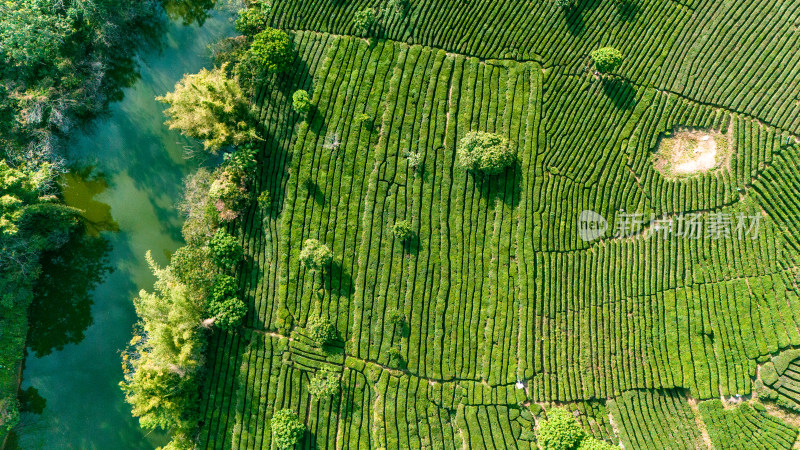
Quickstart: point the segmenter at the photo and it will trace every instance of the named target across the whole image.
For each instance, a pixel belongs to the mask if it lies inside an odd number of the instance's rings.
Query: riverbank
[[[185,26],[179,21],[170,21],[162,36],[163,47],[143,53],[140,58],[140,79],[124,93],[124,99],[112,105],[108,117],[95,123],[92,130],[75,137],[71,144],[70,161],[88,169],[72,173],[67,184],[64,197],[67,204],[81,209],[91,222],[99,225],[97,232],[109,241],[108,264],[113,270],[89,295],[90,305],[75,319],[79,322],[89,318],[80,340],[63,345],[63,349],[39,356],[29,355],[25,368],[22,388],[35,387],[48,402],[43,413],[35,418],[36,426],[19,434],[22,447],[133,448],[151,448],[167,443],[164,433],[146,433],[132,416],[118,385],[123,376],[119,353],[126,346],[136,319],[132,301],[140,289],[151,289],[154,279],[147,266],[144,253],[150,249],[158,264],[166,264],[172,252],[182,244],[180,232],[183,220],[175,206],[182,193],[184,177],[193,172],[201,161],[186,160],[187,150],[197,145],[164,126],[163,106],[154,98],[171,90],[184,73],[193,73],[211,65],[206,45],[230,33],[232,25],[224,13],[213,13],[202,26]]]

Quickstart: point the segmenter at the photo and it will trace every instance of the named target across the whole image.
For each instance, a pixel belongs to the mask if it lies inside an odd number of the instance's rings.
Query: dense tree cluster
[[[303,266],[312,271],[321,271],[331,264],[333,255],[327,245],[321,243],[315,239],[307,239],[304,244],[299,256],[299,260]]]
[[[457,152],[458,160],[460,165],[470,171],[492,175],[499,174],[515,161],[515,151],[506,138],[496,134],[478,131],[470,131],[460,141]]]
[[[547,411],[547,419],[540,424],[536,436],[538,442],[543,449],[548,450],[610,450],[615,448],[615,447],[603,441],[598,440],[586,434],[580,424],[570,412],[562,408],[554,408]]]
[[[61,141],[81,122],[102,112],[110,101],[120,98],[121,90],[135,80],[135,52],[160,25],[161,0],[126,1],[122,0],[17,0],[0,2],[0,155],[13,161],[58,160]]]
[[[594,51],[590,55],[598,72],[602,74],[606,74],[613,71],[620,66],[624,59],[624,57],[620,51],[612,47],[604,47]]]
[[[322,369],[316,373],[310,382],[308,390],[311,395],[319,399],[325,399],[334,396],[339,392],[340,386],[340,374],[330,369]]]
[[[0,158],[0,370],[0,439],[16,424],[19,418],[16,394],[17,384],[15,368],[22,356],[27,328],[26,312],[33,298],[34,284],[39,276],[43,265],[42,254],[61,248],[68,242],[72,231],[80,224],[76,210],[63,206],[56,202],[56,197],[49,195],[54,173],[46,163],[36,169],[24,167],[12,167],[4,160]]]
[[[329,344],[335,341],[339,335],[334,324],[328,319],[317,316],[310,318],[306,328],[310,338],[316,345],[321,347]]]
[[[225,147],[242,145],[258,138],[251,115],[249,103],[238,83],[227,76],[226,67],[209,70],[203,69],[199,73],[187,75],[175,85],[175,90],[157,99],[169,105],[165,112],[169,118],[166,122],[170,128],[179,130],[186,136],[202,140],[205,150],[214,153]]]
[[[306,429],[295,412],[287,409],[283,409],[275,412],[272,417],[271,422],[271,428],[273,437],[273,441],[276,447],[280,450],[287,450],[293,448],[299,441],[302,437]]]
[[[412,239],[415,234],[412,226],[410,221],[406,220],[402,220],[395,222],[391,229],[393,235],[397,238],[402,242],[406,242]]]

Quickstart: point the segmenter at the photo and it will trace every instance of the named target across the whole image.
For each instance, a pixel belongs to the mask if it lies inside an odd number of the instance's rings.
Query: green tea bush
[[[257,202],[262,211],[266,211],[271,207],[272,203],[272,198],[271,194],[268,190],[264,190],[258,195]]]
[[[458,160],[460,165],[470,171],[479,172],[490,175],[499,174],[508,167],[515,161],[515,152],[507,140],[500,135],[478,131],[470,131],[461,140],[458,147]]]

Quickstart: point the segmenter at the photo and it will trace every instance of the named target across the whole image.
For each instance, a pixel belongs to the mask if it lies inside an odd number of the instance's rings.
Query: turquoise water
[[[162,48],[143,52],[140,61],[141,78],[124,92],[124,99],[111,106],[108,117],[95,121],[90,130],[75,138],[70,145],[69,159],[80,168],[64,178],[65,201],[85,211],[89,232],[104,237],[109,244],[106,250],[108,273],[83,301],[84,309],[71,309],[68,314],[81,314],[75,317],[61,315],[62,326],[76,325],[76,334],[63,342],[44,345],[49,351],[29,351],[24,371],[22,388],[34,387],[47,403],[40,415],[26,414],[19,435],[18,446],[25,448],[142,449],[165,444],[168,438],[162,433],[142,431],[132,416],[118,385],[123,376],[119,353],[130,339],[132,326],[136,319],[131,300],[140,289],[151,289],[154,280],[143,257],[149,249],[158,263],[165,264],[169,254],[181,244],[181,218],[174,204],[180,199],[183,178],[197,167],[200,161],[185,159],[186,150],[200,147],[163,126],[163,106],[153,98],[170,90],[183,75],[211,66],[206,45],[232,33],[232,26],[226,15],[217,12],[201,26],[183,26],[180,21],[170,23],[164,31]]]

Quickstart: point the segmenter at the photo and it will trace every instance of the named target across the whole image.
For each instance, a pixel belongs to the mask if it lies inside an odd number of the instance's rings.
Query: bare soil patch
[[[671,133],[667,133],[660,138],[657,150],[654,154],[653,159],[654,168],[667,178],[683,178],[704,173],[725,169],[729,167],[732,150],[730,137],[717,131],[685,128],[680,128]]]

